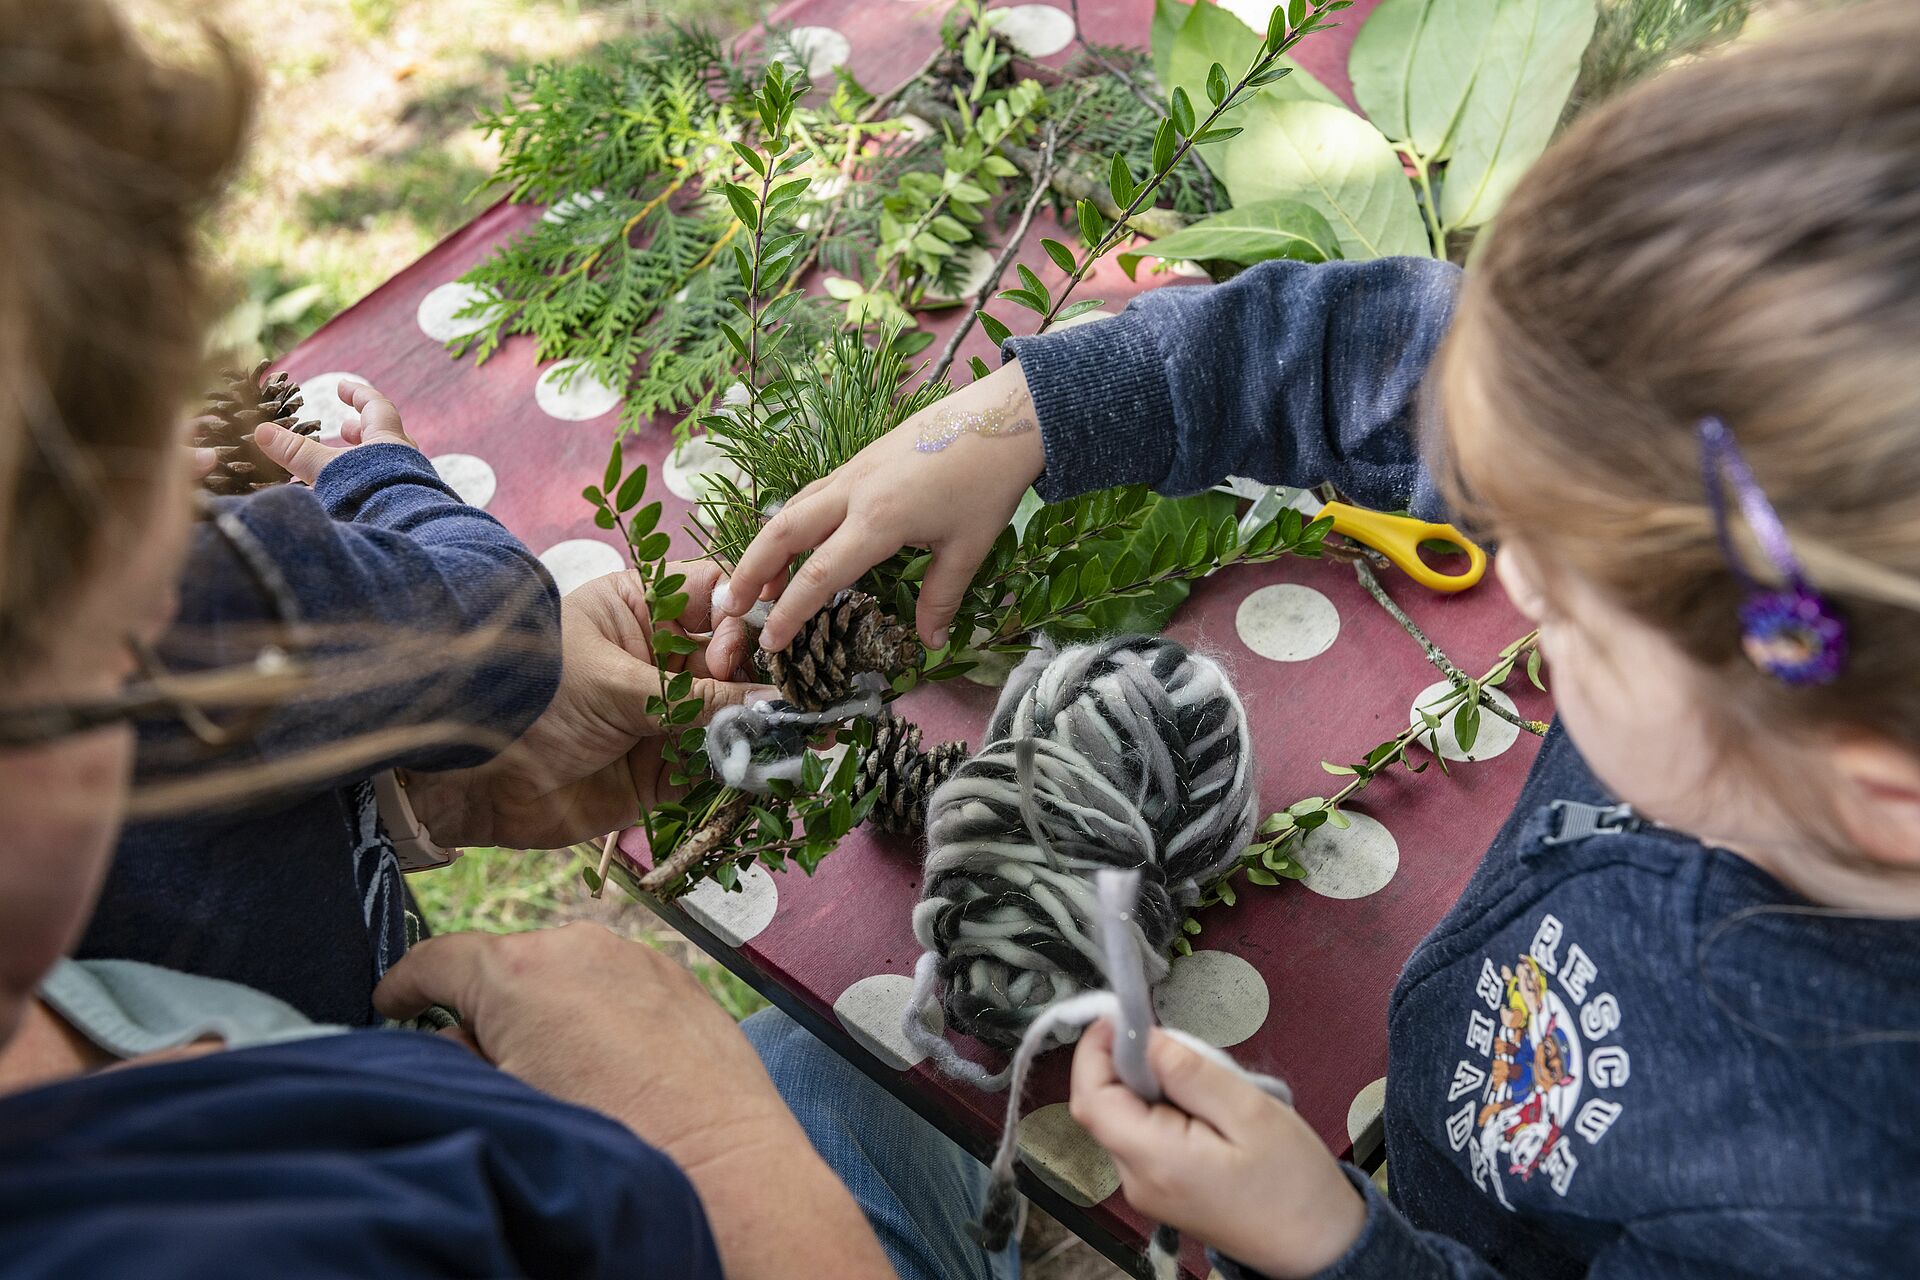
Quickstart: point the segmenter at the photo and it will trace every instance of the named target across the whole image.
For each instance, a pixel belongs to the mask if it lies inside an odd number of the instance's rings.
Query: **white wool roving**
[[[1155,1022],[1145,976],[1147,955],[1139,950],[1137,931],[1130,929],[1141,877],[1140,871],[1103,869],[1095,875],[1097,903],[1096,929],[1110,990],[1086,991],[1058,1002],[1030,1023],[1008,1069],[1009,1097],[1002,1135],[992,1163],[987,1197],[975,1235],[985,1249],[997,1253],[1020,1231],[1025,1207],[1016,1190],[1014,1169],[1021,1098],[1032,1062],[1064,1027],[1077,1031],[1103,1017],[1114,1026],[1113,1058],[1117,1075],[1128,1088],[1150,1104],[1163,1101],[1163,1093],[1146,1056],[1147,1040]],[[1283,1080],[1245,1070],[1222,1051],[1183,1032],[1167,1027],[1164,1032],[1284,1103],[1291,1103],[1291,1091]],[[1163,1224],[1153,1232],[1147,1257],[1155,1280],[1177,1280],[1179,1234]]]
[[[1093,877],[1104,868],[1140,870],[1139,901],[1124,925],[1152,983],[1164,978],[1174,935],[1205,884],[1226,871],[1252,838],[1256,819],[1255,761],[1241,703],[1219,665],[1161,637],[1126,636],[1057,651],[1044,643],[1012,673],[996,708],[985,747],[931,797],[922,899],[914,913],[914,932],[925,949],[904,1021],[906,1036],[946,1072],[986,1088],[1003,1087],[1009,1076],[969,1061],[921,1020],[942,984],[947,1027],[1011,1050],[1043,1014],[1073,996],[1106,986]],[[1053,1021],[1054,1042],[1071,1041],[1088,1019]]]

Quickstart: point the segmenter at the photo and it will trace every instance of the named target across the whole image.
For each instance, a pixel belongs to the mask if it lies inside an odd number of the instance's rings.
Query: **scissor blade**
[[[1287,486],[1267,486],[1241,519],[1238,526],[1238,539],[1243,544],[1275,519],[1283,509],[1292,507],[1310,519],[1318,515],[1325,504],[1304,489]]]

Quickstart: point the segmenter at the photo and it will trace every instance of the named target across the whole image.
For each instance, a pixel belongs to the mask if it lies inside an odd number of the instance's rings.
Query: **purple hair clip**
[[[1698,425],[1705,488],[1724,556],[1746,589],[1747,597],[1739,610],[1744,651],[1757,668],[1787,684],[1798,686],[1826,684],[1837,678],[1845,667],[1848,651],[1846,625],[1834,608],[1810,585],[1777,514],[1758,483],[1727,426],[1718,418],[1706,417]],[[1747,570],[1733,544],[1723,483],[1730,482],[1742,514],[1772,567],[1786,582],[1780,589],[1761,585]]]

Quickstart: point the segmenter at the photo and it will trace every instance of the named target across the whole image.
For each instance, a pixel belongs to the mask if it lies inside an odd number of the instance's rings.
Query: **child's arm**
[[[935,553],[922,585],[919,625],[929,642],[939,645],[967,582],[1030,483],[1049,501],[1120,484],[1145,483],[1168,495],[1200,491],[1229,475],[1303,486],[1331,480],[1362,504],[1435,516],[1439,503],[1418,461],[1412,427],[1419,384],[1450,319],[1459,272],[1448,264],[1419,259],[1392,259],[1360,264],[1268,262],[1214,288],[1161,288],[1134,300],[1121,316],[1066,331],[1007,343],[1017,362],[953,394],[907,422],[787,504],[742,557],[723,608],[741,614],[770,587],[795,555],[814,550],[767,621],[762,642],[776,649],[789,641],[802,620],[902,544],[927,546]]]
[[[1228,1280],[1499,1280],[1507,1275],[1449,1235],[1417,1229],[1359,1170],[1337,1163],[1297,1113],[1232,1072],[1155,1031],[1147,1055],[1168,1101],[1147,1105],[1117,1078],[1112,1059],[1113,1028],[1099,1021],[1082,1036],[1073,1060],[1071,1108],[1074,1118],[1113,1155],[1128,1201],[1147,1217],[1173,1226],[1216,1249],[1219,1272]],[[1782,1275],[1877,1275],[1912,1257],[1920,1217],[1902,1209],[1837,1211],[1810,1194],[1807,1204],[1664,1209],[1622,1222],[1587,1221],[1587,1237],[1606,1227],[1614,1238],[1590,1259],[1588,1280],[1727,1280]]]
[[[433,747],[400,747],[341,763],[332,776],[303,781],[303,787],[320,787],[397,764],[418,768],[451,768],[481,763],[532,723],[552,697],[561,675],[558,594],[543,566],[495,519],[459,501],[418,451],[398,438],[377,438],[369,423],[368,444],[325,454],[311,490],[292,484],[221,504],[282,579],[309,647],[300,655],[323,672],[318,688],[273,712],[221,765],[277,760],[354,741],[376,731],[399,737],[417,726],[446,725],[449,733]],[[160,648],[168,666],[185,671],[249,662],[263,643],[287,643],[279,607],[246,555],[209,524],[197,529],[177,621]],[[156,773],[203,766],[176,731],[150,736],[142,763]]]

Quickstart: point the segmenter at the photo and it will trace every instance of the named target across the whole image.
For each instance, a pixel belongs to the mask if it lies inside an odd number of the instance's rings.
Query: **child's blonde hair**
[[[1591,114],[1554,145],[1517,190],[1469,277],[1442,363],[1448,435],[1440,474],[1459,511],[1538,550],[1543,565],[1571,570],[1668,637],[1709,672],[1711,699],[1732,732],[1859,727],[1920,750],[1920,664],[1912,637],[1920,619],[1920,5],[1890,0],[1831,13],[1776,38],[1667,74]],[[1696,423],[1708,414],[1724,419],[1784,522],[1816,588],[1845,612],[1851,659],[1836,683],[1796,690],[1760,673],[1741,653],[1740,583],[1718,544],[1703,482]],[[1749,567],[1762,580],[1775,578],[1743,528],[1735,531]]]
[[[32,660],[65,595],[110,548],[105,533],[111,521],[138,528],[174,441],[174,427],[204,372],[202,344],[207,298],[198,266],[196,217],[217,192],[242,147],[250,99],[249,80],[227,44],[209,35],[209,53],[190,66],[168,64],[147,51],[105,0],[0,0],[0,357],[0,670],[16,671]]]

